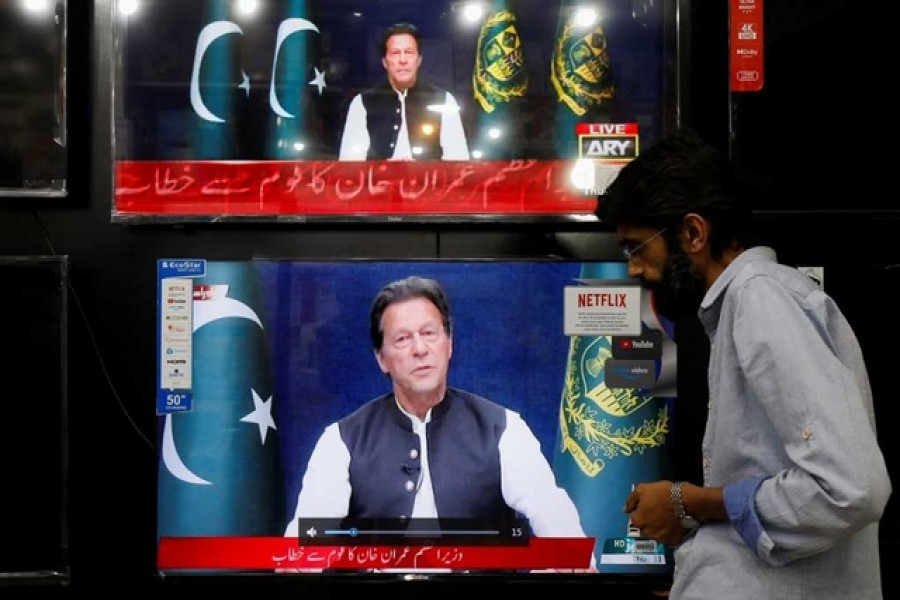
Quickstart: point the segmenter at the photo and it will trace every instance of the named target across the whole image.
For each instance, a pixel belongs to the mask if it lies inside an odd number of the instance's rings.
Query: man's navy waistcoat
[[[441,112],[429,110],[427,106],[444,106],[447,92],[425,82],[418,82],[408,89],[405,100],[407,124],[411,148],[420,148],[422,153],[416,153],[412,156],[418,160],[441,160],[442,150],[440,145],[441,123]],[[396,145],[402,121],[401,104],[397,93],[388,83],[362,92],[362,101],[366,111],[367,126],[370,138],[370,144],[367,156],[368,160],[384,160],[392,158]],[[425,125],[431,125],[430,133],[426,133]]]
[[[500,460],[498,444],[506,426],[506,413],[503,407],[474,394],[450,388],[444,399],[432,409],[431,420],[426,427],[429,467],[438,515],[442,518],[484,519],[499,522],[507,521],[515,515],[502,498]],[[348,516],[362,518],[405,518],[411,515],[421,473],[421,450],[418,436],[413,430],[409,417],[399,409],[392,393],[373,400],[339,421],[340,435],[350,454],[349,474],[352,491]]]

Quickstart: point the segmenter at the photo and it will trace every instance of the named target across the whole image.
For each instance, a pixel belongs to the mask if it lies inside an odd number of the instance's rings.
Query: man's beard
[[[705,293],[703,283],[695,273],[689,257],[683,250],[677,249],[669,255],[664,267],[660,281],[646,286],[653,291],[654,305],[658,312],[671,321],[675,321],[685,317],[691,317],[696,315]]]

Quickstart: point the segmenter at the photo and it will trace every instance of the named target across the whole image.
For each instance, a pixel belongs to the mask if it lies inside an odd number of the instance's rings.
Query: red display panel
[[[494,569],[586,569],[589,564],[594,540],[590,538],[564,539],[533,539],[526,547],[386,545],[361,546],[353,545],[302,547],[296,540],[282,537],[179,537],[160,539],[158,566],[164,570],[195,569],[224,569],[228,570],[255,569],[355,570],[378,569]]]
[[[764,0],[731,0],[730,5],[730,89],[734,92],[752,92],[761,90],[764,85],[764,10]]]

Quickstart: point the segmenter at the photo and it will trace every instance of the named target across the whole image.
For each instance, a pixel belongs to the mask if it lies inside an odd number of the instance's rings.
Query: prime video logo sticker
[[[609,358],[604,362],[604,383],[610,389],[619,388],[649,389],[656,384],[656,373],[655,360],[628,360]]]

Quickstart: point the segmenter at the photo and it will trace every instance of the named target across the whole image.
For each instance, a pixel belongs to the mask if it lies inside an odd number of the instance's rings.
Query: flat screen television
[[[670,550],[632,530],[622,508],[633,483],[670,477],[675,386],[675,350],[671,324],[658,317],[623,263],[550,259],[492,260],[280,260],[207,261],[201,258],[175,257],[158,260],[158,316],[157,411],[159,423],[158,518],[158,572],[168,575],[305,572],[341,577],[344,573],[461,572],[530,574],[551,569],[572,570],[629,577],[665,577],[671,570]],[[518,414],[534,435],[553,479],[575,505],[583,535],[533,535],[526,514],[510,522],[474,515],[468,520],[397,520],[381,513],[361,521],[338,518],[312,525],[302,519],[288,535],[313,449],[327,426],[392,388],[376,360],[368,326],[373,298],[385,284],[413,275],[436,279],[447,293],[452,321],[452,352],[447,385],[481,395]]]
[[[108,39],[111,83],[100,91],[112,104],[113,221],[309,220],[470,220],[474,218],[591,220],[596,197],[620,167],[674,124],[679,105],[677,81],[678,0],[476,0],[402,0],[364,3],[357,0],[261,0],[255,3],[218,0],[111,0],[98,19],[100,40]],[[370,150],[392,140],[392,134],[378,129],[393,113],[380,120],[379,105],[364,103],[371,125],[344,125],[357,94],[388,84],[380,40],[390,25],[407,22],[418,28],[420,66],[417,80],[440,88],[427,102],[409,101],[409,149],[402,157],[388,152],[356,154],[340,152],[346,133],[366,132]],[[462,126],[451,150],[431,152],[431,142]],[[381,99],[399,100],[387,87]]]
[[[4,333],[9,349],[0,363],[0,373],[8,399],[3,412],[9,424],[31,424],[26,435],[16,435],[11,429],[0,437],[0,467],[3,473],[4,493],[0,494],[0,510],[5,516],[0,543],[0,589],[12,582],[41,585],[53,583],[64,584],[69,582],[68,457],[68,302],[69,258],[63,255],[0,256],[0,278],[3,282],[3,292],[0,296],[0,311],[7,316]]]
[[[67,46],[67,0],[48,0],[34,2],[8,0],[0,3],[0,62],[4,67],[0,72],[0,189],[0,206],[9,198],[21,199],[27,197],[55,198],[67,196],[67,89],[66,84]]]

